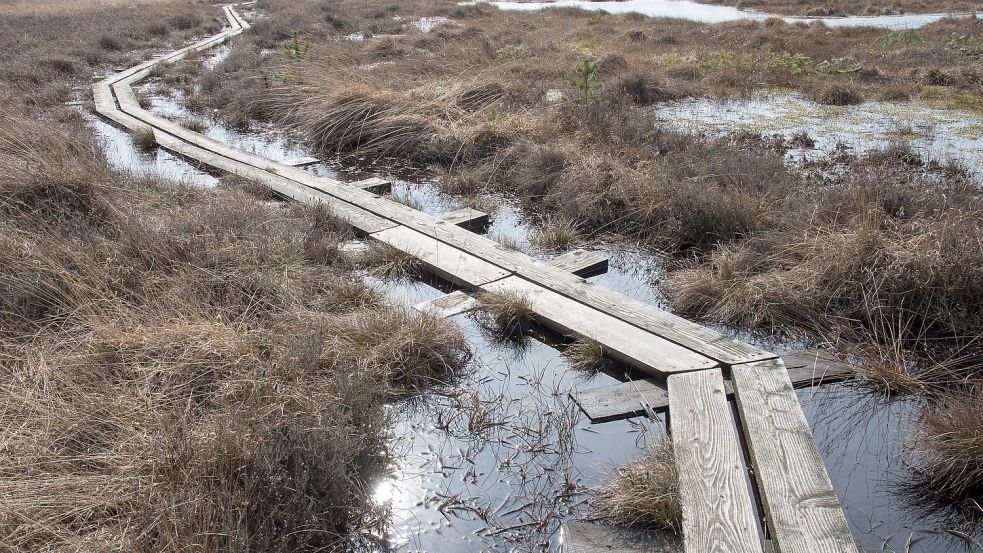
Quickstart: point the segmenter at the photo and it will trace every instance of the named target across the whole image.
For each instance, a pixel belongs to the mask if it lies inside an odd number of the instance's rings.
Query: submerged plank
[[[677,553],[682,551],[682,544],[677,536],[669,532],[648,531],[604,525],[575,522],[567,522],[562,525],[562,553]]]
[[[295,158],[284,160],[283,163],[296,167],[301,167],[318,163],[322,160],[315,157],[306,156],[306,157]]]
[[[608,269],[608,257],[601,254],[581,249],[574,249],[550,260],[549,264],[554,267],[567,271],[581,277],[593,276],[605,273]]]
[[[657,413],[666,411],[669,406],[668,395],[660,380],[653,378],[645,378],[582,391],[572,390],[570,396],[593,423],[606,422],[644,415],[650,410]],[[794,387],[807,387],[852,377],[855,373],[852,367],[823,352],[813,351],[803,351],[782,356],[790,379]],[[733,393],[730,381],[725,379],[725,389],[729,398]]]
[[[383,194],[391,192],[392,185],[391,182],[377,177],[374,177],[367,179],[350,183],[348,185],[376,194]]]
[[[650,373],[659,374],[707,369],[717,366],[716,361],[696,353],[586,305],[582,304],[522,278],[514,276],[483,285],[482,290],[494,292],[518,292],[528,298],[539,321],[564,334],[592,339],[604,344],[607,352],[613,357]]]
[[[732,367],[732,380],[752,463],[772,537],[778,553],[792,553],[806,551],[813,553],[856,553],[857,549],[847,521],[818,451],[812,433],[781,359]]]
[[[471,254],[438,241],[424,234],[402,226],[397,226],[371,235],[376,239],[420,259],[436,275],[449,282],[474,289],[482,285],[507,277],[510,273]]]
[[[467,207],[463,207],[458,209],[439,214],[438,218],[444,221],[458,226],[474,232],[482,232],[486,231],[490,223],[489,214]]]
[[[761,553],[762,549],[754,510],[746,483],[737,436],[733,425],[720,370],[711,370],[671,375],[668,379],[671,418],[670,423],[674,453],[679,472],[679,486],[682,509],[682,532],[686,553]]]
[[[478,300],[469,294],[459,290],[448,294],[414,305],[414,309],[423,312],[431,313],[444,318],[453,316],[473,310],[478,306]]]

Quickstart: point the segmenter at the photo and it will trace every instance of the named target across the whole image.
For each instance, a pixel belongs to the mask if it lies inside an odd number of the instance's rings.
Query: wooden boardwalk
[[[229,5],[223,9],[230,27],[222,33],[101,80],[92,87],[96,112],[133,132],[151,132],[160,146],[209,167],[258,181],[285,198],[308,203],[323,203],[366,238],[379,241],[419,258],[432,273],[462,289],[419,307],[448,316],[475,307],[474,293],[513,291],[529,297],[539,322],[569,336],[598,340],[609,355],[649,374],[657,382],[668,382],[661,401],[670,408],[672,441],[679,460],[684,511],[683,544],[686,552],[722,552],[761,551],[762,538],[768,537],[780,553],[857,551],[782,360],[776,355],[584,280],[584,276],[607,270],[605,257],[577,250],[546,262],[507,248],[478,233],[489,224],[487,215],[470,209],[433,216],[383,197],[389,183],[376,178],[350,184],[318,176],[301,168],[313,159],[274,161],[209,138],[142,109],[131,87],[159,64],[176,62],[192,51],[208,49],[244,31],[250,25]],[[738,430],[743,432],[755,476],[749,480]],[[764,516],[758,513],[748,485],[754,486],[764,506]],[[740,417],[734,419],[727,400],[733,392]]]

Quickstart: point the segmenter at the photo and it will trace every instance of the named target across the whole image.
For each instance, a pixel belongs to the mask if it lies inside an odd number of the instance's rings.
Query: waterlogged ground
[[[790,17],[745,10],[727,6],[709,5],[687,0],[634,0],[612,1],[572,0],[557,0],[540,2],[507,1],[490,3],[504,10],[519,10],[532,11],[552,7],[572,7],[615,14],[620,13],[638,13],[657,18],[674,18],[706,23],[716,23],[743,20],[762,20],[771,17],[779,17],[789,22],[810,21],[821,21],[830,27],[851,27],[866,26],[893,29],[907,29],[918,28],[943,18],[947,14],[917,14],[870,16],[824,17]]]
[[[722,136],[738,131],[754,132],[766,136],[780,135],[788,139],[804,131],[815,143],[813,148],[794,148],[788,152],[794,158],[818,159],[825,156],[841,145],[858,152],[884,148],[894,143],[905,142],[925,158],[940,161],[955,160],[978,172],[983,168],[983,114],[963,110],[939,109],[917,102],[868,102],[855,106],[825,106],[793,94],[759,94],[750,98],[721,100],[709,98],[696,98],[662,104],[655,108],[660,119],[675,127]]]
[[[589,515],[587,491],[664,434],[664,421],[641,419],[592,425],[566,395],[571,390],[603,386],[617,381],[606,373],[592,374],[572,369],[552,336],[504,341],[487,332],[471,314],[453,318],[462,328],[476,355],[472,366],[457,381],[390,408],[392,461],[385,475],[371,484],[372,496],[386,514],[381,523],[366,531],[376,538],[374,549],[405,551],[550,551],[560,547],[559,523]],[[908,491],[911,473],[904,464],[904,441],[913,424],[917,405],[910,401],[881,402],[881,398],[846,382],[797,392],[859,544],[864,548],[930,553],[980,551],[957,533],[983,540],[983,532],[969,527],[933,506],[927,510],[912,502]],[[240,132],[185,108],[180,94],[164,94],[153,84],[142,87],[156,113],[181,121],[194,117],[205,124],[204,134],[279,161],[311,155],[308,149],[286,133],[259,128]],[[638,246],[611,241],[583,245],[612,256],[609,273],[590,279],[641,301],[666,307],[658,285],[664,272],[661,256]],[[337,159],[309,167],[312,172],[348,181],[381,174],[394,180],[394,197],[434,214],[455,207],[455,198],[443,194],[424,174],[384,164],[353,166]],[[204,186],[214,185],[215,178],[164,152],[141,153],[126,134],[94,118],[91,123],[115,166],[140,172],[157,172]],[[494,219],[489,234],[544,258],[551,254],[531,245],[536,222],[503,198],[489,200]],[[396,303],[410,306],[445,292],[417,281],[382,281],[366,277]],[[802,346],[720,328],[725,332],[782,353]],[[683,103],[664,108],[684,113]],[[732,124],[745,119],[735,113]]]

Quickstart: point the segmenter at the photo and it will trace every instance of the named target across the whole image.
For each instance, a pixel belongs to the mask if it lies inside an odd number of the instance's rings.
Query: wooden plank
[[[464,207],[440,214],[438,218],[448,223],[464,228],[473,232],[485,232],[488,228],[490,223],[489,214],[468,207]]]
[[[448,294],[414,305],[414,309],[423,312],[431,313],[444,318],[450,317],[470,311],[478,307],[478,300],[466,292],[458,290]]]
[[[656,413],[665,412],[669,406],[668,395],[660,380],[655,378],[645,378],[582,391],[573,390],[569,394],[591,421],[597,423],[606,422],[645,415],[648,409]],[[853,367],[840,361],[824,352],[804,351],[782,356],[793,387],[807,387],[853,377],[855,373]],[[729,380],[725,380],[725,389],[729,398],[734,394]]]
[[[314,157],[307,156],[303,157],[288,159],[283,161],[285,164],[296,167],[301,167],[318,163],[322,160]]]
[[[552,259],[548,263],[552,266],[567,271],[581,277],[593,276],[605,273],[608,269],[608,257],[604,255],[581,249],[574,249]]]
[[[378,240],[420,259],[432,273],[453,284],[475,289],[485,284],[508,277],[510,273],[495,265],[486,262],[468,253],[438,241],[424,234],[402,226],[398,226],[372,234],[372,237]]]
[[[331,210],[333,215],[343,220],[364,235],[384,230],[396,226],[393,222],[376,216],[366,211],[337,200],[330,196],[300,185],[293,181],[226,158],[192,145],[165,133],[155,132],[155,137],[160,146],[187,158],[194,159],[220,170],[254,180],[268,187],[280,196],[304,203],[324,203]]]
[[[613,317],[517,276],[513,276],[484,285],[481,290],[493,292],[518,292],[528,298],[539,321],[564,334],[596,340],[602,343],[611,356],[653,374],[660,375],[682,371],[690,371],[708,369],[717,366],[717,362]]]
[[[375,194],[385,194],[391,192],[392,182],[376,177],[371,178],[349,183],[349,185],[369,192]]]
[[[670,532],[649,531],[578,522],[565,522],[561,528],[561,553],[677,553],[682,551],[682,544],[679,538]]]
[[[192,132],[129,103],[125,108],[123,97],[130,92],[128,80],[141,78],[137,73],[112,86],[120,101],[121,110],[165,132],[185,140],[193,145],[296,181],[383,218],[396,221],[434,239],[481,258],[509,272],[516,272],[559,294],[662,337],[671,342],[702,353],[708,357],[730,364],[773,358],[773,354],[743,343],[607,289],[584,283],[576,276],[550,266],[519,252],[509,250],[491,240],[396,203],[383,200],[372,193],[342,184],[335,180],[318,177],[300,169],[262,158]]]
[[[674,453],[679,470],[679,485],[682,510],[682,533],[686,553],[762,553],[755,512],[747,486],[737,437],[726,398],[722,376],[718,369],[672,375],[668,377],[670,404],[670,423]]]
[[[592,423],[609,422],[644,415],[650,411],[657,413],[667,411],[669,404],[668,391],[654,378],[645,378],[583,391],[573,390],[568,394],[571,398],[589,418]]]
[[[441,222],[433,217],[389,200],[383,203],[355,188],[332,186],[327,182],[304,182],[339,198],[350,201],[436,239],[473,254],[562,295],[697,352],[724,363],[731,364],[774,358],[774,354],[724,335],[642,302],[633,300],[606,288],[583,282],[581,278],[537,260],[521,252],[509,249],[486,237]]]
[[[817,448],[812,434],[782,360],[774,360],[731,367],[736,400],[770,531],[778,553],[789,553],[805,551],[812,553],[856,553],[857,549],[848,524]]]

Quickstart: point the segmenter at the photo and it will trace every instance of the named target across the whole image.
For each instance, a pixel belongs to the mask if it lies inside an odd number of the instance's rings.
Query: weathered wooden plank
[[[283,163],[296,167],[301,167],[318,163],[322,160],[317,158],[309,156],[295,158],[284,160]]]
[[[856,553],[857,549],[848,524],[825,468],[783,362],[779,359],[731,367],[731,373],[737,404],[772,538],[779,553],[808,552],[813,553]]]
[[[603,287],[583,282],[581,278],[524,254],[507,248],[488,238],[442,222],[431,216],[395,202],[382,202],[358,189],[337,186],[330,183],[307,181],[306,184],[362,206],[380,215],[397,221],[406,226],[475,255],[535,282],[553,291],[678,344],[724,363],[731,364],[773,358],[774,354],[726,336],[650,305],[629,298]]]
[[[461,208],[442,213],[437,217],[444,221],[458,226],[474,232],[482,232],[486,231],[490,223],[489,214],[467,207]]]
[[[443,279],[454,284],[474,289],[486,284],[509,276],[509,272],[461,250],[440,242],[424,234],[402,226],[398,226],[372,234],[373,238],[414,256],[421,260],[431,272]]]
[[[762,548],[755,513],[746,483],[737,436],[733,425],[720,370],[709,370],[668,376],[670,404],[670,424],[675,457],[679,470],[679,485],[682,510],[682,533],[686,553],[762,553]]]
[[[392,188],[392,184],[390,181],[377,177],[374,177],[350,183],[348,185],[376,194],[383,194],[390,193]]]
[[[648,531],[604,525],[575,522],[565,522],[561,528],[562,544],[561,549],[563,553],[675,553],[682,552],[682,544],[678,536],[669,532]]]
[[[602,254],[580,249],[574,249],[552,259],[548,263],[552,266],[567,271],[581,277],[587,277],[605,273],[608,269],[608,257]]]
[[[644,415],[650,411],[657,413],[667,411],[669,404],[668,391],[654,378],[645,378],[583,391],[573,390],[568,394],[571,398],[589,418],[592,423],[601,423]]]
[[[450,317],[473,310],[478,307],[478,300],[466,292],[458,290],[448,294],[414,305],[414,309],[423,312],[431,313],[444,318]]]
[[[513,276],[482,286],[482,290],[493,292],[517,292],[527,297],[540,322],[564,334],[592,339],[601,342],[612,357],[637,367],[642,370],[658,375],[676,372],[707,369],[717,366],[717,362],[606,314],[517,276]]]
[[[644,415],[650,410],[656,413],[667,411],[669,405],[668,394],[658,378],[646,378],[583,391],[572,390],[569,394],[591,421],[596,423],[606,422]],[[794,387],[807,387],[852,377],[855,373],[852,367],[823,352],[805,351],[786,355],[782,357],[791,381]],[[730,381],[725,379],[725,389],[729,398],[733,393]]]
[[[322,203],[328,206],[333,215],[343,220],[365,235],[397,226],[393,222],[376,216],[371,213],[299,184],[288,179],[271,174],[251,166],[237,162],[187,143],[166,133],[155,132],[156,141],[163,147],[185,157],[196,160],[220,170],[254,180],[268,187],[281,196],[304,203]]]

